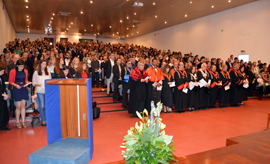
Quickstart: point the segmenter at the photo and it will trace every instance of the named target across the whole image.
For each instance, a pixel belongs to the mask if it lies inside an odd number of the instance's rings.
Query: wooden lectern
[[[92,94],[91,79],[57,79],[55,80],[46,80],[45,87],[45,103],[46,107],[47,127],[47,132],[48,144],[54,143],[66,138],[80,138],[89,140],[90,158],[91,159],[93,151],[93,125],[92,102]]]

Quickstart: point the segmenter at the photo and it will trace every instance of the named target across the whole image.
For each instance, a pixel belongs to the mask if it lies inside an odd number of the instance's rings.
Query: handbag
[[[41,121],[40,121],[39,117],[34,116],[32,119],[31,124],[33,127],[39,127],[41,125]]]

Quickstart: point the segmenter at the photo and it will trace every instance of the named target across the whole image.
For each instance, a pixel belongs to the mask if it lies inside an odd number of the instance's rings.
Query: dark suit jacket
[[[229,71],[232,65],[232,62],[230,67],[230,65],[226,60],[227,70],[228,71]]]
[[[110,59],[107,61],[106,62],[106,78],[109,79],[111,75],[112,69],[112,65]],[[116,64],[116,61],[114,61],[114,64]]]
[[[113,67],[113,83],[117,83],[119,79],[119,77],[120,75],[122,79],[123,79],[125,72],[123,71],[125,71],[123,66],[120,65],[121,69],[121,75],[119,71],[119,67],[116,63]]]

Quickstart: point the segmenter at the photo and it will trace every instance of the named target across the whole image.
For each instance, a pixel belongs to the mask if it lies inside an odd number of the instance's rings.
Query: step
[[[98,97],[107,97],[107,92],[92,92],[92,96],[93,98]]]
[[[113,99],[113,97],[93,97],[93,101],[96,101],[98,105],[99,104],[114,104]],[[119,101],[115,102],[118,103],[122,103]]]
[[[99,88],[94,87],[93,89],[92,87],[92,92],[105,92],[105,94],[107,89],[106,88],[98,87]],[[103,89],[106,91],[101,91]]]

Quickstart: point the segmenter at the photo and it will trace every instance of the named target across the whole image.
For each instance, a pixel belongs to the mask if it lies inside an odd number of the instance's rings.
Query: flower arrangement
[[[142,113],[136,112],[137,116],[141,119],[140,123],[136,122],[135,127],[131,127],[127,134],[124,138],[125,143],[119,147],[127,149],[122,153],[127,164],[135,164],[133,163],[140,164],[140,163],[147,164],[155,164],[162,163],[168,164],[175,160],[173,156],[172,150],[174,150],[173,139],[172,141],[173,136],[169,136],[165,134],[165,130],[166,125],[161,122],[160,113],[162,108],[162,104],[160,102],[157,104],[157,108],[155,108],[153,102],[151,104],[152,108],[151,113],[151,117],[149,120],[148,112],[145,108]]]

